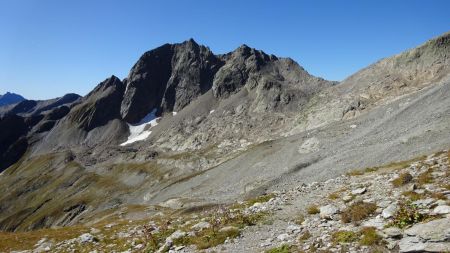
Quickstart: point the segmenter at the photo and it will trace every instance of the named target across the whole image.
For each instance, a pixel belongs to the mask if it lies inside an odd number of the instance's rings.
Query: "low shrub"
[[[396,226],[400,228],[404,228],[405,227],[419,222],[425,219],[426,217],[425,215],[421,214],[416,206],[411,204],[412,203],[406,203],[404,202],[399,205],[399,207],[397,211],[393,216],[393,220],[390,225]]]
[[[344,223],[348,223],[350,222],[357,223],[373,214],[376,210],[377,208],[376,204],[359,201],[359,202],[354,203],[345,209],[341,214],[341,218]]]

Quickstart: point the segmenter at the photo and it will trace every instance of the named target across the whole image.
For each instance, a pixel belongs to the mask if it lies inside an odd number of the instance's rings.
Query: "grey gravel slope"
[[[356,168],[363,168],[411,158],[418,155],[450,147],[450,139],[448,135],[450,131],[450,80],[447,78],[440,83],[387,105],[381,105],[363,116],[350,120],[261,144],[247,151],[241,155],[185,182],[180,183],[161,192],[154,201],[156,202],[175,197],[194,197],[213,202],[230,200],[240,195],[251,194],[271,188],[280,189],[296,184],[329,179]],[[303,145],[306,143],[316,143],[313,145]]]

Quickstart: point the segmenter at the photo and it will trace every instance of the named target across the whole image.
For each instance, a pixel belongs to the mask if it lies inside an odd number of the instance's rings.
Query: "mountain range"
[[[0,197],[0,231],[26,231],[52,227],[92,223],[116,216],[132,219],[158,212],[158,207],[185,210],[207,205],[225,203],[275,190],[282,190],[294,185],[330,179],[354,169],[368,167],[411,158],[421,154],[448,148],[450,143],[450,33],[446,33],[415,48],[377,62],[355,73],[341,82],[330,81],[312,75],[292,59],[278,57],[244,45],[226,54],[214,54],[208,47],[198,44],[192,39],[176,44],[166,44],[144,53],[132,67],[127,77],[122,80],[113,75],[100,82],[87,96],[68,94],[60,98],[42,101],[23,100],[0,108],[0,188],[3,193]]]

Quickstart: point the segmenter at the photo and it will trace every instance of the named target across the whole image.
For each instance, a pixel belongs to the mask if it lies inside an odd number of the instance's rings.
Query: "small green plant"
[[[340,230],[341,231],[334,232],[332,235],[332,241],[335,243],[349,243],[357,241],[359,238],[358,234],[352,231]]]
[[[401,174],[396,178],[392,181],[393,186],[396,187],[400,187],[407,184],[412,181],[413,178],[411,174],[406,172]]]
[[[308,205],[307,212],[307,213],[312,215],[314,214],[318,214],[320,211],[317,205],[310,205],[309,207]]]
[[[378,245],[381,243],[382,239],[377,233],[375,228],[373,227],[365,227],[360,230],[361,238],[359,242],[362,245],[369,246]]]
[[[359,202],[354,203],[345,209],[341,214],[341,218],[344,223],[348,223],[350,222],[357,223],[373,214],[376,210],[377,208],[376,204],[359,201]]]
[[[399,206],[398,210],[397,211],[394,215],[393,220],[390,225],[396,226],[400,228],[404,228],[405,227],[419,222],[424,220],[427,217],[423,214],[421,214],[416,206],[408,202],[408,203],[402,202]]]
[[[291,247],[289,246],[290,245],[284,244],[278,247],[267,250],[266,253],[291,253],[292,251],[291,252]]]

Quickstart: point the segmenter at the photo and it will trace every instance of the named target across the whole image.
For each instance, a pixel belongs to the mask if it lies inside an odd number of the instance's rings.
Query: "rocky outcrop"
[[[102,82],[92,91],[85,97],[84,97],[80,103],[73,108],[67,117],[68,121],[74,123],[72,124],[86,131],[89,131],[100,126],[104,125],[108,122],[114,119],[121,119],[120,112],[120,107],[123,94],[125,90],[125,86],[116,76],[112,76]]]
[[[121,113],[123,118],[128,122],[134,123],[140,120],[152,110],[156,108],[160,114],[165,111],[179,111],[197,97],[210,89],[214,75],[222,63],[207,47],[200,46],[192,39],[180,44],[171,45],[167,44],[145,53],[132,68],[126,80],[127,85],[122,104]]]
[[[444,218],[431,221],[427,223],[419,224],[415,225],[409,229],[405,230],[405,236],[399,243],[400,252],[450,252],[450,218]]]
[[[250,86],[254,87],[258,84],[257,81],[258,78],[257,73],[266,65],[277,60],[276,56],[270,55],[270,56],[261,51],[250,48],[246,45],[242,45],[233,52],[222,57],[226,62],[224,66],[219,70],[214,78],[212,89],[215,97],[227,97],[231,94],[236,92],[248,82],[251,82]]]

